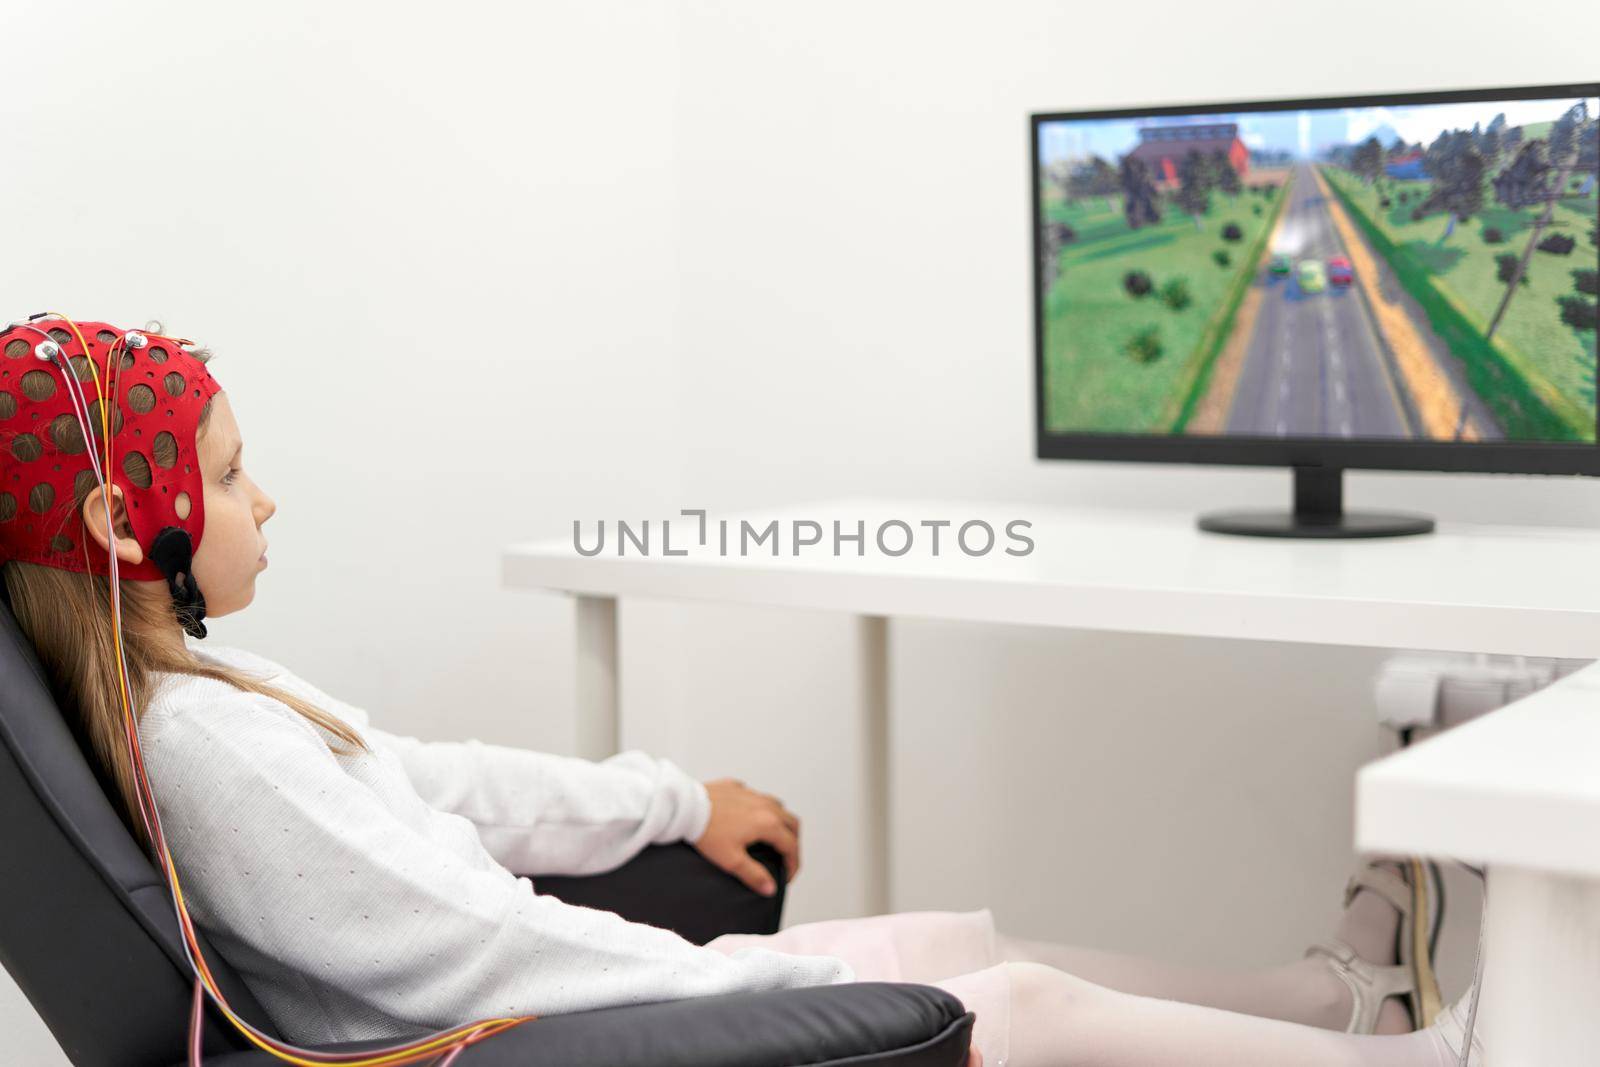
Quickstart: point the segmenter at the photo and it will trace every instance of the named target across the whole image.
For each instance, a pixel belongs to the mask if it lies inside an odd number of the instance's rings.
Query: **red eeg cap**
[[[116,392],[111,412],[111,463],[104,476],[122,489],[133,534],[147,557],[137,566],[119,562],[120,577],[157,580],[166,577],[148,555],[158,534],[169,525],[186,531],[196,552],[204,530],[203,479],[195,440],[200,409],[221,388],[201,362],[182,347],[193,342],[135,330],[147,340],[141,348],[127,344],[126,331],[101,322],[73,322],[60,318],[43,318],[0,331],[0,559],[33,562],[70,571],[109,575],[108,552],[87,535],[81,517],[81,499],[96,484],[87,445],[104,461],[99,396]],[[92,444],[85,441],[61,365],[37,358],[36,347],[49,339],[61,346],[59,360],[71,367],[87,404]],[[113,347],[117,354],[116,366],[108,365]]]

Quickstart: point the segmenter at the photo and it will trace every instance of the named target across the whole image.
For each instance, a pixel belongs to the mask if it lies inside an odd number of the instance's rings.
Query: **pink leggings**
[[[1281,1067],[1455,1067],[1443,1040],[1432,1030],[1391,1037],[1363,1036],[1107,989],[1040,963],[1008,961],[1001,957],[991,913],[986,909],[973,912],[912,912],[800,924],[771,935],[723,935],[707,946],[727,953],[749,946],[795,954],[836,956],[851,964],[858,980],[906,981],[934,985],[955,994],[976,1016],[972,1046],[982,1053],[984,1067]]]

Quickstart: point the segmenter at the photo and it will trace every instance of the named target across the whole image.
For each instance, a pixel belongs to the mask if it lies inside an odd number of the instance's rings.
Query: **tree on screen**
[[[1212,151],[1209,161],[1213,184],[1230,198],[1238,196],[1242,190],[1242,185],[1237,171],[1226,153],[1220,149]]]
[[[1513,159],[1492,181],[1495,198],[1498,202],[1515,211],[1536,204],[1543,203],[1548,194],[1551,169],[1544,152],[1544,140],[1535,140],[1524,144]]]
[[[1586,102],[1580,101],[1565,112],[1552,126],[1549,135],[1549,150],[1552,159],[1561,159],[1577,148],[1579,133],[1589,119]]]
[[[1371,185],[1383,174],[1384,154],[1381,146],[1376,137],[1370,137],[1357,147],[1351,159],[1351,170],[1366,184]]]
[[[1076,198],[1106,197],[1108,208],[1114,208],[1113,197],[1122,189],[1117,169],[1102,157],[1096,155],[1074,168],[1069,179],[1068,188],[1070,195]]]
[[[1486,165],[1491,168],[1497,164],[1504,146],[1504,136],[1507,124],[1505,116],[1503,112],[1496,115],[1478,137],[1477,149],[1484,158]]]
[[[1423,214],[1442,209],[1448,213],[1446,228],[1438,240],[1442,242],[1452,235],[1457,221],[1465,221],[1483,209],[1484,158],[1474,148],[1470,132],[1462,130],[1442,132],[1425,153],[1424,165],[1433,182],[1432,190],[1420,209]]]
[[[1042,229],[1042,254],[1044,273],[1044,290],[1048,293],[1054,286],[1061,269],[1061,253],[1064,247],[1077,239],[1077,233],[1071,225],[1064,222],[1055,221],[1045,223]]]
[[[1586,126],[1593,126],[1585,103],[1579,102],[1552,125],[1547,161],[1540,156],[1529,156],[1530,150],[1538,150],[1541,142],[1534,140],[1524,145],[1513,162],[1494,182],[1496,198],[1511,207],[1519,208],[1544,203],[1544,209],[1534,222],[1526,245],[1485,334],[1486,339],[1492,338],[1502,321],[1544,231],[1552,222],[1556,205],[1585,149]],[[1567,325],[1589,330],[1590,312],[1582,296],[1557,298],[1561,319]],[[1517,175],[1511,175],[1520,165],[1522,169]],[[1548,172],[1553,168],[1555,172],[1551,181]]]
[[[1577,151],[1577,167],[1589,173],[1583,184],[1584,196],[1593,189],[1597,168],[1600,168],[1600,121],[1589,119],[1576,133],[1575,140]]]
[[[1159,222],[1161,217],[1157,202],[1158,194],[1148,166],[1143,160],[1125,156],[1121,162],[1119,174],[1121,190],[1123,194],[1125,219],[1130,229],[1136,229]]]
[[[1202,228],[1201,217],[1209,208],[1212,175],[1210,167],[1201,153],[1191,150],[1184,157],[1179,167],[1179,177],[1180,187],[1175,198],[1180,209],[1193,217],[1197,229]]]

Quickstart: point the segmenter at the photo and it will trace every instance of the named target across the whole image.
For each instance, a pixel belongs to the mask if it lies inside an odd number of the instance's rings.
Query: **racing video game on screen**
[[[1045,430],[1060,433],[1211,434],[1487,442],[1595,442],[1596,433],[1596,324],[1600,277],[1597,124],[1600,102],[1593,98],[1483,101],[1129,118],[1045,119],[1037,127],[1041,380]]]

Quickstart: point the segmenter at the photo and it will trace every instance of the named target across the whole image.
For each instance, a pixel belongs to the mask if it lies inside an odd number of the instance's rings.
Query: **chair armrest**
[[[568,903],[612,911],[629,920],[670,929],[699,946],[724,933],[770,934],[779,930],[786,887],[781,854],[764,842],[748,849],[751,855],[773,875],[777,889],[772,897],[761,896],[711,862],[689,843],[649,846],[625,864],[607,873],[587,876],[539,876],[532,879],[536,893],[548,894]]]
[[[962,1067],[966,1060],[974,1017],[955,996],[937,987],[903,983],[859,982],[767,992],[691,998],[544,1017],[503,1032],[465,1049],[454,1063],[462,1067],[837,1067]],[[266,1051],[255,1050],[207,1058],[208,1067],[279,1067],[281,1061]],[[323,1047],[322,1052],[366,1052],[393,1042],[364,1041]]]

